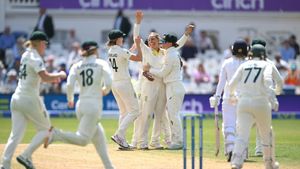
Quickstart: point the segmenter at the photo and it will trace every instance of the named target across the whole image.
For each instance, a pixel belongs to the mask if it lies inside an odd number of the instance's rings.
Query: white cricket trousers
[[[152,134],[151,139],[153,144],[157,144],[160,143],[160,135],[162,130],[165,135],[165,142],[171,142],[171,131],[169,123],[169,119],[167,114],[166,111],[166,90],[165,85],[162,80],[158,79],[153,80],[155,81],[149,81],[147,80],[143,81],[142,86],[141,98],[142,108],[142,113],[139,117],[141,122],[140,121],[141,126],[139,141],[138,141],[141,146],[144,147],[148,146],[148,132],[151,118],[154,112],[154,120]]]
[[[236,105],[232,105],[229,103],[229,99],[223,99],[222,106],[222,116],[223,120],[222,127],[224,142],[224,148],[225,154],[227,154],[233,151],[234,143],[235,139],[236,125]]]
[[[59,130],[55,130],[54,135],[54,141],[60,141],[81,146],[86,146],[91,140],[106,169],[112,169],[114,168],[108,154],[107,148],[106,139],[102,125],[98,122],[100,118],[102,111],[102,99],[88,98],[80,98],[76,104],[76,115],[79,122],[78,128],[76,133],[70,132],[66,132]]]
[[[182,145],[183,141],[182,124],[180,116],[180,111],[182,106],[185,93],[185,91],[183,83],[180,81],[174,81],[176,82],[172,82],[166,83],[166,87],[167,105],[167,109],[169,117],[171,130],[171,140],[172,144]]]
[[[113,81],[112,86],[112,91],[118,105],[120,113],[119,120],[119,126],[116,132],[116,134],[124,138],[125,138],[126,134],[126,131],[130,124],[134,122],[134,120],[140,115],[138,101],[131,82],[130,79],[128,80]]]
[[[36,135],[33,138],[30,144],[22,154],[26,158],[31,158],[32,153],[42,144],[47,134],[50,127],[50,121],[43,102],[39,96],[33,96],[21,95],[13,94],[10,105],[11,113],[12,127],[11,132],[4,150],[1,162],[5,169],[11,169],[11,160],[14,153],[16,149],[18,144],[22,141],[28,122],[32,122],[34,126],[37,131]]]
[[[242,156],[248,145],[249,138],[251,129],[253,122],[256,122],[257,127],[259,131],[262,141],[264,158],[265,162],[270,161],[275,162],[275,151],[270,147],[275,147],[273,139],[273,134],[271,128],[271,106],[269,102],[267,97],[255,97],[257,98],[249,97],[243,97],[238,100],[237,109],[237,135],[234,147],[234,150],[232,160],[232,164],[242,165],[244,160]]]

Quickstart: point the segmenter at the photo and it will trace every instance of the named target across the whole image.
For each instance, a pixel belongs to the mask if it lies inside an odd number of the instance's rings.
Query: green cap
[[[48,42],[48,38],[46,34],[44,32],[38,31],[36,31],[32,33],[29,39],[31,40],[35,40],[46,41]]]
[[[266,57],[266,50],[264,46],[260,44],[256,44],[252,46],[250,53],[252,56],[253,57],[263,58],[262,59],[265,57]]]
[[[82,43],[81,48],[84,50],[88,51],[89,50],[98,48],[98,46],[97,42],[93,41],[86,41]]]
[[[252,41],[251,46],[258,44],[262,45],[262,46],[266,47],[266,41],[261,39],[255,39],[253,40]]]
[[[110,31],[108,36],[110,40],[113,40],[121,37],[125,37],[126,35],[126,34],[119,30],[114,30]]]
[[[162,43],[167,43],[167,42],[175,44],[177,41],[177,36],[173,34],[164,34],[163,38],[162,39]]]

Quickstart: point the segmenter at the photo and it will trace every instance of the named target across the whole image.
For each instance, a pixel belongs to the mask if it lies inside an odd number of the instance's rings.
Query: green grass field
[[[281,164],[285,164],[289,166],[300,166],[299,154],[300,150],[300,120],[273,120],[273,126],[276,136],[276,155],[278,160]],[[204,128],[203,137],[204,146],[203,147],[203,153],[204,157],[210,158],[214,158],[214,123],[213,119],[205,119],[203,124]],[[52,118],[51,120],[53,125],[58,128],[65,130],[76,131],[77,124],[77,120],[74,118]],[[10,132],[11,126],[11,122],[9,118],[0,118],[0,144],[5,144]],[[113,135],[117,127],[117,119],[103,119],[99,122],[101,122],[105,130],[107,138]],[[255,131],[253,128],[252,130],[250,142],[250,151],[249,155],[251,161],[262,161],[261,158],[255,157],[253,156],[254,152],[255,140]],[[22,143],[29,143],[31,139],[35,133],[34,127],[30,124],[27,129],[25,136]],[[128,129],[127,140],[130,141],[132,133],[132,126]],[[218,158],[220,160],[224,159],[223,150],[223,144],[222,147],[221,152]],[[114,144],[109,138],[108,140],[108,144]],[[177,151],[173,153],[182,153]],[[187,135],[190,136],[190,134]]]

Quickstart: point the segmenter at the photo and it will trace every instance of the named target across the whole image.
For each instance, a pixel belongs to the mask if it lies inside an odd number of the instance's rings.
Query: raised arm
[[[192,32],[194,28],[194,26],[192,25],[188,25],[186,29],[184,34],[183,35],[177,42],[177,43],[179,46],[175,48],[177,49],[181,49],[179,48],[183,47],[186,42],[188,38]]]

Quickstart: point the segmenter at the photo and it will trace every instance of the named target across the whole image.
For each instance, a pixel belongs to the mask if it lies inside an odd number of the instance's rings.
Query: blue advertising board
[[[46,108],[52,117],[75,116],[74,109],[69,109],[67,105],[66,95],[54,95],[50,94],[42,96],[45,104]],[[211,116],[214,110],[209,107],[209,99],[210,95],[195,95],[187,94],[184,99],[182,109],[182,113],[186,113],[190,112],[201,113],[205,114],[207,116]],[[300,103],[299,105],[300,96],[296,95],[282,95],[277,97],[280,103],[279,112],[273,113],[273,117],[288,118],[300,118]],[[111,93],[103,98],[103,116],[116,116],[119,114],[118,110],[118,106],[115,100],[113,95]],[[10,103],[11,95],[6,95],[0,94],[0,113],[4,116],[10,116],[10,111],[9,107]],[[77,96],[75,96],[75,101],[77,100]],[[218,109],[221,110],[221,105]]]

